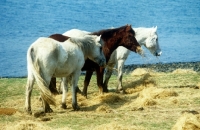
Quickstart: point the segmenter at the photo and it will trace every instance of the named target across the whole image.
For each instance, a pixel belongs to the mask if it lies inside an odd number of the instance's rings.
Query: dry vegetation
[[[91,130],[162,130],[200,130],[200,89],[199,91],[200,83],[200,74],[191,70],[184,70],[178,69],[171,73],[159,73],[152,70],[139,68],[128,75],[124,75],[123,82],[126,94],[115,93],[115,87],[117,84],[116,76],[114,74],[111,78],[109,85],[110,92],[103,95],[99,95],[96,83],[96,78],[94,75],[89,87],[88,97],[87,99],[79,94],[78,97],[78,103],[81,108],[80,111],[73,111],[71,105],[71,90],[68,94],[67,104],[68,108],[64,110],[60,108],[61,95],[55,96],[57,103],[57,107],[52,107],[55,112],[45,114],[35,117],[36,114],[28,115],[24,112],[24,95],[26,80],[26,78],[0,79],[0,89],[1,93],[0,98],[0,129],[33,130],[47,130],[45,129],[68,130],[82,129]],[[32,108],[34,114],[41,108],[41,103],[39,100],[39,93],[37,85],[35,85],[32,97]],[[82,86],[84,76],[81,76],[79,82],[79,86]]]

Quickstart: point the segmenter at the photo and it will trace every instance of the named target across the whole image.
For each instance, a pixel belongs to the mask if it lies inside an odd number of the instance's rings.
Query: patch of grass
[[[26,121],[30,120],[38,123],[38,122],[52,129],[68,129],[77,130],[82,129],[93,130],[100,126],[116,129],[130,128],[134,125],[137,129],[146,130],[168,130],[172,128],[183,111],[188,110],[194,110],[200,112],[199,105],[200,107],[200,91],[197,86],[200,81],[200,73],[146,73],[148,74],[134,76],[126,73],[123,78],[123,84],[126,92],[126,94],[115,93],[113,90],[118,84],[116,75],[112,75],[108,85],[111,92],[99,96],[96,80],[96,75],[93,75],[89,86],[88,87],[88,99],[78,94],[78,103],[80,107],[80,111],[73,111],[71,104],[71,87],[69,87],[69,91],[67,95],[67,104],[68,108],[64,110],[60,108],[61,99],[61,95],[56,96],[58,106],[51,108],[55,111],[52,113],[48,113],[44,116],[36,118],[32,115],[27,115],[24,111],[25,90],[26,78],[4,78],[0,79],[0,108],[13,108],[17,109],[17,113],[12,115],[0,115],[0,128],[4,129],[10,125],[15,126],[21,121]],[[35,83],[31,100],[33,113],[37,111],[41,105],[39,98],[39,94],[40,92],[36,83]],[[136,103],[142,104],[143,98],[154,100],[155,104],[147,104],[140,106]],[[158,92],[164,92],[161,90],[166,90],[177,93],[177,96],[169,95],[158,95],[164,93],[155,93]],[[84,82],[84,75],[81,75],[79,79],[78,86],[82,90]],[[154,88],[155,92],[151,89],[147,90],[151,87]],[[58,77],[57,81],[59,85],[60,80]],[[47,118],[49,121],[42,121]],[[152,97],[147,97],[152,95]]]

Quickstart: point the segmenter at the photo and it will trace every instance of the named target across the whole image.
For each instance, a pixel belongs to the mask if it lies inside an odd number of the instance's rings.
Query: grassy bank
[[[25,88],[26,78],[4,78],[0,79],[0,114],[0,129],[8,129],[12,128],[19,129],[25,128],[34,129],[74,129],[72,130],[85,129],[89,130],[98,129],[121,129],[144,130],[168,130],[176,127],[175,125],[180,118],[186,113],[196,113],[200,112],[200,74],[191,70],[178,70],[168,73],[158,73],[144,69],[136,69],[134,72],[127,75],[124,75],[123,82],[126,94],[119,94],[114,91],[117,84],[117,76],[112,75],[109,85],[110,92],[103,95],[99,95],[96,83],[96,76],[94,75],[88,89],[88,99],[78,94],[78,103],[80,107],[80,111],[73,111],[71,104],[71,90],[69,91],[67,101],[67,110],[60,109],[61,95],[56,96],[57,107],[52,106],[53,112],[37,118],[32,115],[27,115],[24,111]],[[37,85],[35,84],[32,96],[32,109],[33,113],[37,112],[41,106],[41,102],[39,100],[39,91]],[[79,82],[79,87],[83,87],[83,82],[84,76],[81,76]],[[59,78],[58,80],[58,86],[59,84]]]

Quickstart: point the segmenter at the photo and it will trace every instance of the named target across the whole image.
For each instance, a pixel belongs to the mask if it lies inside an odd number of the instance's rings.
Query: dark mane
[[[104,34],[108,36],[106,37],[109,37],[116,33],[116,32],[120,32],[125,30],[128,25],[124,25],[126,26],[117,27],[119,28],[105,29],[95,32],[90,33],[93,35],[99,35],[97,36]],[[128,31],[132,31],[132,33],[135,37],[135,32],[132,28],[131,30]]]

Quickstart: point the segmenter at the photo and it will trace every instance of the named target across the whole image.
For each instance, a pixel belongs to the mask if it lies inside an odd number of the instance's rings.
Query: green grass
[[[4,115],[0,115],[0,127],[4,129],[9,124],[15,125],[21,121],[25,121],[29,120],[41,122],[44,126],[50,127],[52,129],[64,128],[68,127],[74,130],[85,129],[92,129],[98,126],[105,124],[114,123],[129,127],[130,126],[136,126],[140,129],[153,130],[167,130],[171,129],[181,115],[181,111],[193,109],[199,111],[200,101],[200,92],[198,88],[200,81],[200,73],[156,73],[158,74],[135,76],[130,75],[132,74],[124,75],[123,80],[123,84],[126,89],[135,89],[141,86],[145,86],[147,84],[152,84],[158,88],[167,89],[173,90],[178,93],[178,97],[171,97],[163,99],[155,99],[158,103],[157,105],[144,107],[144,110],[133,110],[122,106],[127,106],[134,102],[137,99],[139,92],[136,92],[128,94],[117,94],[113,91],[117,85],[117,76],[113,74],[109,82],[109,89],[112,91],[108,94],[118,97],[123,100],[114,100],[111,102],[107,102],[111,100],[108,100],[104,102],[99,102],[100,97],[98,92],[98,88],[96,82],[96,76],[93,74],[92,79],[88,88],[88,99],[83,98],[85,97],[78,96],[81,109],[80,111],[72,111],[71,101],[68,102],[68,107],[66,111],[60,108],[59,104],[61,100],[61,96],[55,99],[59,99],[57,107],[51,107],[54,111],[53,113],[47,114],[44,117],[36,118],[32,115],[27,115],[24,111],[25,90],[26,82],[27,78],[0,78],[0,108],[13,108],[17,109],[19,113],[10,116]],[[41,103],[38,99],[39,99],[39,91],[36,82],[33,89],[32,100],[32,108],[33,112],[37,111]],[[78,86],[82,89],[84,78],[83,74],[79,80]],[[98,107],[108,105],[107,111],[97,111]],[[50,118],[50,121],[43,122],[42,119],[47,117]],[[170,100],[177,100],[177,103],[173,104]],[[70,99],[70,95],[68,94],[68,100]],[[72,91],[69,88],[69,93]]]

